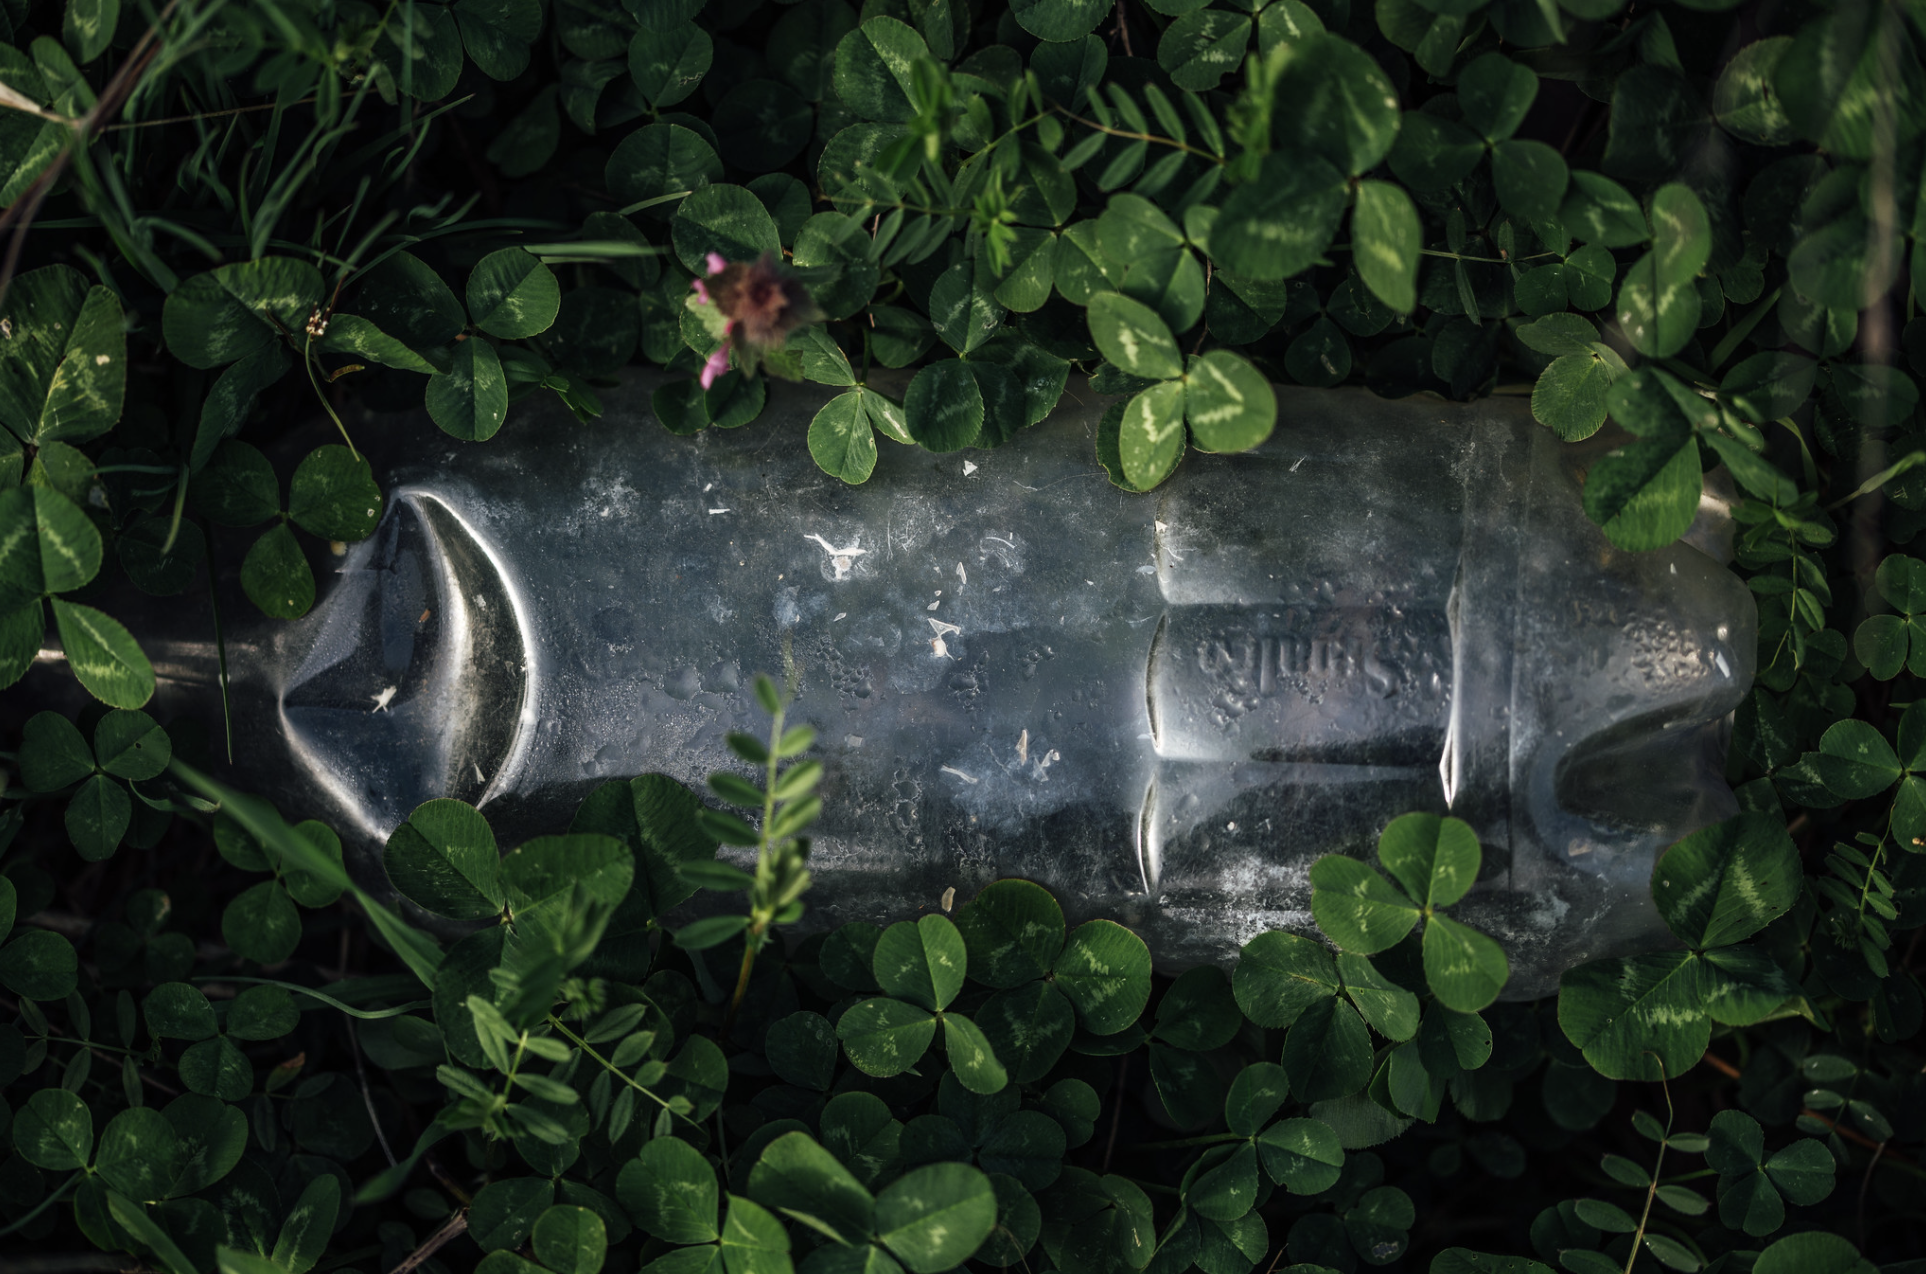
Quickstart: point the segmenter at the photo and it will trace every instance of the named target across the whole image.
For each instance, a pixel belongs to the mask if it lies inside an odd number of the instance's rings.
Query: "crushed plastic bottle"
[[[758,671],[797,678],[796,718],[819,729],[826,811],[813,852],[812,923],[904,919],[1011,875],[1048,885],[1073,917],[1112,915],[1137,928],[1165,968],[1227,958],[1252,935],[1278,926],[1313,934],[1307,871],[1321,854],[1368,856],[1386,822],[1408,810],[1447,811],[1472,823],[1486,849],[1482,881],[1455,914],[1499,938],[1513,963],[1509,999],[1548,993],[1562,969],[1590,958],[1671,945],[1647,893],[1655,853],[1737,808],[1722,777],[1729,716],[1751,686],[1757,620],[1748,590],[1716,560],[1720,507],[1711,496],[1689,542],[1644,555],[1616,551],[1582,513],[1576,470],[1600,450],[1560,444],[1516,402],[1385,401],[1358,391],[1281,390],[1277,433],[1251,455],[1193,456],[1153,494],[1120,493],[1092,458],[1102,401],[1075,385],[1051,419],[999,450],[939,456],[890,444],[869,483],[850,488],[816,470],[800,441],[824,391],[779,387],[757,425],[675,439],[647,416],[649,380],[637,380],[590,426],[531,403],[489,445],[454,445],[421,422],[369,421],[409,462],[379,474],[390,499],[377,533],[332,562],[313,613],[294,624],[228,619],[241,772],[290,811],[326,818],[361,846],[363,874],[379,877],[378,846],[420,801],[450,795],[487,807],[504,842],[563,825],[586,792],[611,778],[661,770],[693,786],[733,761],[724,734],[764,728],[749,685]],[[171,689],[211,699],[211,652],[205,638],[154,652]]]

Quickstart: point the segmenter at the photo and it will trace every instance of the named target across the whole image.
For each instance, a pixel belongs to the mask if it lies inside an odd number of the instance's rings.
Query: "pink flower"
[[[766,254],[754,262],[727,263],[712,253],[709,263],[714,271],[704,287],[704,296],[722,312],[732,339],[758,352],[780,349],[790,332],[822,318],[822,312],[799,281],[785,269],[773,255]]]
[[[728,262],[721,254],[713,251],[706,254],[705,263],[708,275],[713,276],[721,273],[728,268]],[[713,299],[702,279],[694,279],[691,283],[692,290],[696,293],[702,303],[707,304],[713,303]]]
[[[755,375],[763,355],[780,349],[788,335],[803,325],[820,320],[824,315],[803,286],[771,253],[751,262],[728,262],[720,253],[705,254],[706,277],[692,280],[691,286],[703,310],[699,313],[705,330],[721,339],[721,346],[706,358],[697,380],[705,392],[734,368],[746,376]]]

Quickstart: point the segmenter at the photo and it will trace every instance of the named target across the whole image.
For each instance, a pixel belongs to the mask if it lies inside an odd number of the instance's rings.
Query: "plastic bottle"
[[[812,924],[904,919],[1013,875],[1051,887],[1073,918],[1108,914],[1137,928],[1165,968],[1227,958],[1252,935],[1277,926],[1312,933],[1307,872],[1321,854],[1369,855],[1385,823],[1410,809],[1449,812],[1472,823],[1485,847],[1484,878],[1454,914],[1501,939],[1514,968],[1508,998],[1546,994],[1566,966],[1669,943],[1647,893],[1655,853],[1737,807],[1722,777],[1728,721],[1753,677],[1756,618],[1748,590],[1716,560],[1720,508],[1712,498],[1688,542],[1638,556],[1616,551],[1582,513],[1577,470],[1600,449],[1562,445],[1514,402],[1385,401],[1359,391],[1281,390],[1277,432],[1251,455],[1190,457],[1161,489],[1131,496],[1109,484],[1092,448],[1104,400],[1075,385],[1051,418],[1000,449],[939,456],[890,443],[869,483],[850,488],[814,468],[801,437],[825,391],[779,387],[756,425],[677,439],[649,418],[648,380],[636,381],[589,426],[531,402],[487,445],[460,445],[417,422],[369,421],[408,462],[379,474],[389,499],[379,531],[321,569],[321,599],[307,618],[285,625],[227,606],[239,770],[288,811],[331,821],[378,879],[381,841],[422,800],[451,795],[486,807],[504,844],[562,826],[585,793],[608,778],[661,770],[693,786],[731,764],[725,733],[764,728],[749,685],[758,671],[798,679],[796,718],[819,728],[826,811],[813,852]],[[153,650],[174,701],[216,706],[208,635]]]

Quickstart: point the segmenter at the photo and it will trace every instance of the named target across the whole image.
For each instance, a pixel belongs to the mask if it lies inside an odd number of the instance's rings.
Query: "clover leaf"
[[[1713,1021],[1737,1025],[1759,1021],[1799,990],[1772,961],[1753,958],[1737,945],[1793,906],[1800,878],[1796,853],[1780,821],[1768,814],[1748,811],[1681,840],[1660,857],[1653,872],[1653,897],[1669,929],[1692,949],[1592,961],[1567,971],[1560,980],[1559,1025],[1600,1073],[1619,1079],[1680,1075],[1704,1054]]]
[[[1707,1163],[1719,1173],[1718,1200],[1720,1219],[1728,1226],[1759,1238],[1777,1231],[1785,1221],[1785,1201],[1800,1205],[1818,1204],[1833,1191],[1836,1161],[1821,1142],[1800,1138],[1768,1156],[1764,1148],[1764,1133],[1757,1121],[1741,1111],[1727,1110],[1714,1115],[1709,1130],[1710,1143],[1705,1152]]]
[[[1486,935],[1438,912],[1460,901],[1476,879],[1482,854],[1475,834],[1461,820],[1409,813],[1389,823],[1378,844],[1379,860],[1398,883],[1396,888],[1366,864],[1332,855],[1319,860],[1312,868],[1312,909],[1321,929],[1344,949],[1365,956],[1391,948],[1423,920],[1423,963],[1429,989],[1443,1004],[1460,1012],[1475,1012],[1492,1004],[1508,976],[1509,966],[1501,948]]]

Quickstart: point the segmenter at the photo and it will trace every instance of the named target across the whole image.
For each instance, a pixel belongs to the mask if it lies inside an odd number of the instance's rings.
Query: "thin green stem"
[[[336,426],[354,458],[360,460],[359,456],[344,424],[327,399],[314,375],[314,361],[311,354],[313,335],[311,326],[302,349],[302,362],[308,378],[318,400]]]
[[[633,1089],[647,1097],[672,1114],[676,1113],[668,1102],[640,1083],[595,1051],[584,1038],[571,1031],[561,1020],[551,1014],[547,1020],[554,1028],[577,1046],[585,1055]],[[678,1115],[687,1122],[687,1117]]]
[[[520,1065],[525,1055],[528,1032],[524,1030],[517,1037],[514,1054],[510,1057],[505,1074],[504,1090],[494,1096],[491,1107],[485,1118],[485,1123],[493,1132],[496,1117],[507,1110],[511,1104]],[[494,1132],[498,1137],[505,1134]]]
[[[648,208],[683,199],[692,194],[693,190],[682,190],[642,200],[619,208],[617,214],[625,217]]]
[[[1556,253],[1548,252],[1513,258],[1474,256],[1445,250],[1420,248],[1419,254],[1454,260],[1471,262],[1509,265],[1556,255]],[[1346,245],[1333,245],[1333,248],[1350,248]]]
[[[1658,1153],[1647,1189],[1644,1205],[1622,1274],[1631,1274],[1644,1242],[1644,1237],[1649,1224],[1664,1160],[1667,1140],[1661,1140]],[[1669,1088],[1661,1078],[1661,1088],[1668,1106],[1668,1116],[1665,1127],[1665,1137],[1669,1139],[1676,1117],[1669,1093]]]
[[[1890,481],[1926,460],[1926,452],[1916,451],[1908,454],[1887,468],[1869,478],[1850,493],[1826,506],[1826,512],[1836,511],[1855,500],[1871,493]]]
[[[1067,119],[1083,125],[1103,134],[1128,140],[1164,145],[1198,157],[1220,166],[1225,166],[1230,161],[1209,151],[1172,138],[1111,127],[1059,108],[1059,112]]]
[[[785,705],[779,704],[772,716],[771,741],[765,766],[764,799],[758,845],[758,876],[762,878],[771,850],[770,829],[775,818],[776,791],[780,756],[779,747],[786,715]],[[722,1024],[721,1037],[727,1038],[747,992],[755,960],[773,916],[762,907],[752,906],[750,923],[746,932],[744,951],[736,984]]]
[[[314,989],[298,984],[271,979],[229,975],[205,975],[190,980],[199,983],[236,983],[279,987],[291,993],[306,996],[352,1017],[364,1020],[375,1020],[398,1016],[427,1006],[431,1001],[416,1001],[381,1010],[359,1009]]]
[[[86,1174],[86,1170],[82,1169],[73,1174],[32,1209],[14,1222],[0,1229],[0,1237],[8,1236],[24,1228],[60,1199],[70,1187]]]
[[[63,1035],[50,1034],[46,1038],[48,1044],[72,1044],[96,1053],[111,1053],[138,1058],[144,1056],[144,1052],[82,1038]]]
[[[1149,1151],[1179,1149],[1228,1143],[1248,1139],[1235,1134],[1227,1133],[1211,1134],[1191,1138],[1138,1144],[1135,1149]]]
[[[1790,431],[1798,442],[1801,450],[1804,473],[1808,488],[1816,490],[1819,484],[1816,461],[1804,435],[1798,424],[1789,416],[1782,416],[1774,422]]]
[[[775,812],[775,791],[778,774],[779,755],[777,747],[772,745],[779,743],[782,736],[786,710],[780,705],[772,717],[771,737],[772,743],[766,763],[764,803],[758,850],[759,856],[769,848],[769,827]]]
[[[986,155],[998,145],[1026,129],[1035,127],[1047,115],[1039,114],[1012,125],[982,149],[979,154]]]
[[[937,208],[909,203],[899,199],[895,205],[886,205],[862,195],[850,196],[840,194],[826,195],[822,198],[833,204],[867,205],[877,207],[885,207],[892,211],[899,208],[913,214],[946,217],[963,217],[969,215],[970,210]]]
[[[184,461],[179,467],[179,475],[176,483],[175,498],[167,537],[161,549],[163,557],[173,550],[183,518],[184,506],[190,475],[189,465]]]
[[[1668,357],[1657,360],[1664,366],[1672,371],[1681,378],[1702,389],[1717,389],[1717,383],[1709,373],[1695,367],[1676,357]]]
[[[1644,1240],[1645,1233],[1649,1225],[1651,1212],[1656,1193],[1657,1185],[1656,1170],[1662,1165],[1664,1154],[1664,1147],[1661,1143],[1653,1181],[1648,1185],[1644,1206],[1639,1219],[1638,1228],[1634,1234],[1632,1246],[1625,1265],[1622,1274],[1631,1274]]]
[[[751,928],[746,932],[744,949],[738,975],[729,1006],[726,1011],[721,1033],[724,1038],[728,1037],[741,1004],[746,995],[759,945],[759,935],[752,920]]]
[[[267,103],[228,109],[111,125],[97,131],[104,132],[114,132],[140,129],[172,124],[232,116],[274,109],[280,103]],[[310,96],[288,105],[295,106],[312,104],[316,101],[316,97]]]
[[[1733,326],[1714,348],[1708,360],[1709,365],[1714,371],[1725,362],[1779,300],[1784,287],[1774,289],[1749,311],[1746,316]]]
[[[1858,896],[1856,912],[1857,926],[1862,934],[1866,931],[1864,917],[1873,883],[1878,874],[1878,867],[1887,842],[1883,836],[1878,845],[1874,849],[1867,866]],[[1889,835],[1892,814],[1889,810],[1888,817],[1888,833]]]
[[[228,763],[233,764],[233,734],[230,692],[230,679],[218,591],[215,583],[217,573],[210,569],[207,573],[208,594],[214,627],[217,657],[218,679],[221,696],[224,733]],[[212,546],[211,537],[205,537],[205,524],[203,524],[204,538],[208,538],[208,550],[211,558]]]

